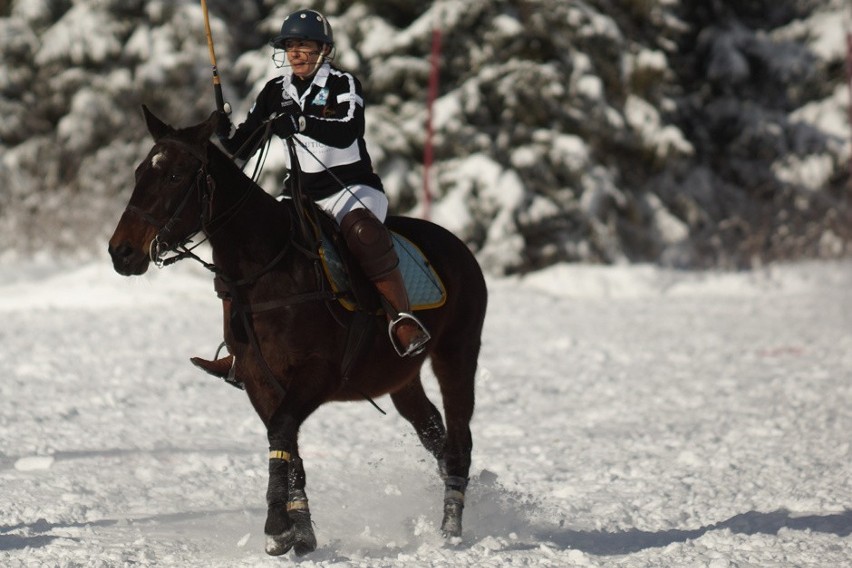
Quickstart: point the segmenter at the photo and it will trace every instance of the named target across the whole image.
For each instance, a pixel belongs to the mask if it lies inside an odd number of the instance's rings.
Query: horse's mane
[[[239,182],[239,186],[251,191],[258,191],[265,195],[270,199],[277,201],[261,186],[238,165],[234,159],[216,144],[211,141],[207,141],[207,156],[208,164],[215,163],[224,167],[226,175],[231,176]]]

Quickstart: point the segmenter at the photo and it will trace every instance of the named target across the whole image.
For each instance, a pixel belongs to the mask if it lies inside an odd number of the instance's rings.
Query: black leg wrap
[[[294,527],[295,535],[294,551],[299,557],[314,551],[317,545],[313,529],[308,502],[304,489],[305,483],[305,476],[301,458],[294,458],[291,462],[288,479],[289,494],[287,506],[287,510]]]
[[[289,462],[290,457],[289,453],[281,451],[271,450],[269,462],[269,482],[267,492],[267,502],[269,509],[278,508],[285,509],[288,500],[289,480],[290,467]]]
[[[267,537],[266,548],[267,554],[275,556],[283,555],[291,549],[295,543],[295,529],[287,513],[287,504],[289,496],[289,465],[290,453],[279,450],[271,450],[269,457],[269,483],[267,493],[268,512],[264,531]]]
[[[465,493],[468,481],[467,478],[455,476],[447,476],[445,480],[444,513],[441,528],[444,537],[449,538],[457,538],[461,537],[462,531],[462,516],[464,505]]]

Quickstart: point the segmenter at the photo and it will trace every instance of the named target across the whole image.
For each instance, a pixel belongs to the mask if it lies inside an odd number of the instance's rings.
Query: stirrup
[[[426,344],[432,337],[422,322],[410,312],[398,312],[395,318],[390,321],[388,325],[388,332],[390,341],[396,352],[401,357],[411,357],[419,354],[423,352]],[[400,345],[395,333],[396,326],[407,320],[413,322],[420,330],[423,334],[418,337],[405,349]]]
[[[213,357],[213,361],[216,361],[220,359],[220,354],[224,348],[228,355],[232,355],[232,362],[226,377],[219,377],[228,384],[240,390],[245,390],[245,386],[243,382],[235,377],[236,369],[236,357],[231,354],[225,341],[223,341],[218,347]]]
[[[235,376],[236,366],[236,358],[234,355],[233,359],[232,364],[229,370],[227,378],[222,378],[225,382],[234,387],[241,390],[245,390],[245,384]]]
[[[232,355],[232,363],[227,376],[222,380],[235,387],[244,390],[245,388],[241,381],[235,378],[236,366],[236,357]],[[220,358],[220,354],[223,349],[225,350],[227,354],[231,355],[230,350],[224,340],[218,347],[214,356],[214,360],[218,360]]]

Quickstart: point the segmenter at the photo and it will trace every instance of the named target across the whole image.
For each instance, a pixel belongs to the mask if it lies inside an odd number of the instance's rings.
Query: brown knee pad
[[[367,209],[356,209],[347,214],[342,221],[340,227],[347,246],[360,265],[365,274],[371,281],[385,276],[397,268],[399,260],[392,243],[390,233],[386,226]]]

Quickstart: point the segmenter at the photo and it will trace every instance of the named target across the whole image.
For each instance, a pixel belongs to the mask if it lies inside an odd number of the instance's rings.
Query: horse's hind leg
[[[478,347],[467,350],[456,347],[444,353],[434,352],[432,358],[432,367],[440,386],[443,402],[447,431],[444,452],[446,468],[444,504],[444,515],[442,523],[442,532],[447,537],[460,537],[462,530],[462,514],[471,461],[472,441],[470,426],[474,408],[474,388],[478,351]]]
[[[412,424],[422,444],[436,459],[442,476],[446,475],[443,456],[446,434],[441,415],[425,394],[419,375],[417,378],[400,390],[390,395],[397,412]]]

